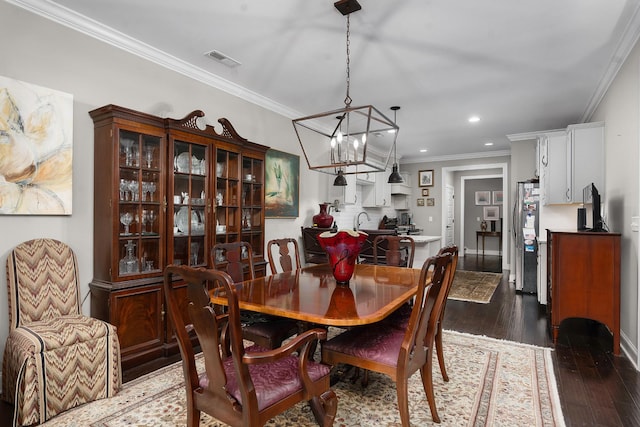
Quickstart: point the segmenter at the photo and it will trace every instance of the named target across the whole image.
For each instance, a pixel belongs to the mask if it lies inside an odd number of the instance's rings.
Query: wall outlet
[[[433,222],[433,217],[431,216],[429,216],[428,220],[430,221],[428,222]]]
[[[477,219],[477,222],[480,222],[480,217],[477,217],[476,221]]]

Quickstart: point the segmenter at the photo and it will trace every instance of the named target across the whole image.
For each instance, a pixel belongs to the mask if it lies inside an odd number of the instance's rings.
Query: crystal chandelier
[[[346,185],[345,174],[384,172],[389,162],[399,129],[397,125],[372,105],[352,107],[350,93],[350,13],[362,9],[356,0],[341,0],[333,4],[346,18],[347,25],[346,38],[346,95],[343,108],[299,118],[292,121],[296,134],[309,168],[321,172],[336,175],[335,185]]]

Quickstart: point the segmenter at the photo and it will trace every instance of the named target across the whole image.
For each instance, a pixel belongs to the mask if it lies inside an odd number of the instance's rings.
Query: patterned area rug
[[[434,386],[436,402],[443,426],[564,426],[553,369],[550,349],[537,347],[454,332],[446,331],[444,337],[444,350],[450,382],[444,383],[440,374],[437,361],[434,361]],[[180,364],[174,364],[125,384],[122,390],[115,397],[87,404],[62,414],[42,425],[48,427],[76,426],[108,427],[141,426],[167,427],[184,426],[186,421],[185,398]],[[363,389],[358,382],[343,381],[333,386],[339,400],[335,426],[400,426],[400,420],[394,383],[385,376],[371,372],[368,387]],[[432,421],[419,373],[415,373],[409,380],[409,407],[411,424],[415,426],[438,426]],[[317,426],[307,403],[298,405],[270,421],[268,426]],[[203,413],[200,425],[204,427],[224,426]]]
[[[502,277],[502,274],[495,273],[457,270],[454,279],[448,298],[455,300],[473,302],[486,304],[490,302],[492,296]]]

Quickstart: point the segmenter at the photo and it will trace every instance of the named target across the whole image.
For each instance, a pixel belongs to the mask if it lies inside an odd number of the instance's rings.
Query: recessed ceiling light
[[[423,153],[428,151],[426,150],[428,149],[421,149],[419,151]]]
[[[492,146],[495,144],[492,142],[485,142],[484,145],[487,146]]]
[[[480,121],[480,117],[476,116],[473,116],[469,117],[468,121],[471,123],[475,123]]]

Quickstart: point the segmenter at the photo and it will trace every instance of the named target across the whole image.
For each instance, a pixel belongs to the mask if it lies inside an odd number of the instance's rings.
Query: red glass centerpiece
[[[348,285],[349,281],[353,274],[357,257],[368,235],[364,232],[351,230],[340,230],[336,232],[327,231],[319,234],[317,238],[320,245],[327,253],[334,277],[338,285]]]

